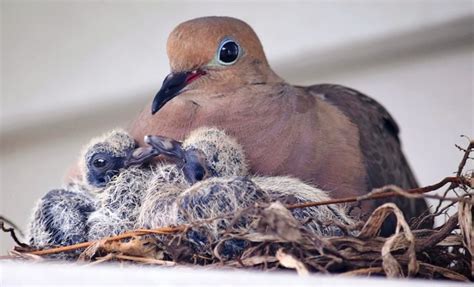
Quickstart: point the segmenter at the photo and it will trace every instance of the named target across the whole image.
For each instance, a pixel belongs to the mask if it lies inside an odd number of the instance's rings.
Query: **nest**
[[[458,148],[464,151],[464,156],[455,175],[430,186],[408,190],[403,190],[395,186],[387,186],[373,191],[362,197],[336,199],[323,202],[312,202],[295,205],[284,205],[279,202],[259,203],[238,212],[179,226],[164,227],[156,229],[141,229],[96,241],[35,251],[17,239],[14,228],[8,228],[1,222],[2,230],[9,232],[18,245],[4,259],[44,261],[62,254],[77,254],[76,262],[93,265],[108,262],[124,262],[171,267],[181,265],[198,265],[216,268],[239,268],[265,270],[291,269],[301,275],[317,272],[346,275],[400,277],[455,280],[460,281],[474,281],[473,259],[474,251],[474,231],[473,227],[474,203],[472,190],[474,183],[473,173],[463,171],[470,154],[474,147],[474,142],[470,142],[468,149]],[[312,206],[371,200],[394,196],[434,198],[440,201],[433,213],[413,219],[408,222],[395,204],[387,203],[374,210],[367,220],[353,226],[343,226],[334,222],[326,222],[327,225],[336,224],[345,232],[345,236],[325,237],[316,235],[308,230],[305,222],[300,222],[293,217],[290,210]],[[190,240],[189,234],[197,231],[210,222],[224,218],[236,223],[243,218],[251,223],[247,229],[235,228],[231,223],[217,240],[198,246]],[[379,236],[382,223],[389,214],[395,215],[397,224],[395,233],[388,238]],[[426,220],[430,220],[440,216],[445,223],[434,229],[415,229]],[[224,253],[230,241],[242,243],[242,251],[229,259]],[[427,193],[439,189],[449,184],[443,195],[434,195]],[[447,215],[448,208],[458,208],[454,214]]]

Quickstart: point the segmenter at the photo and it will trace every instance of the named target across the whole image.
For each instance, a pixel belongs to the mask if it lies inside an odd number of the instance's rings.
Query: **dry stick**
[[[455,176],[459,177],[461,176],[464,168],[466,164],[471,152],[474,148],[474,141],[470,140],[467,136],[462,135],[461,137],[465,137],[469,139],[469,143],[468,148],[464,149],[456,145],[455,146],[462,151],[464,151],[464,154],[462,159],[460,163],[459,164],[458,169]],[[455,188],[455,184],[451,184],[448,188],[444,193],[443,196],[445,197],[449,191]],[[441,208],[443,202],[441,200],[436,207],[434,214],[438,213],[439,209]]]
[[[185,227],[183,226],[178,226],[176,227],[164,227],[156,229],[150,230],[142,229],[138,231],[134,231],[125,233],[119,235],[106,238],[104,243],[106,242],[124,239],[129,238],[136,236],[150,234],[172,234],[178,232],[183,231]],[[72,245],[42,250],[33,251],[28,253],[36,255],[45,255],[76,250],[77,249],[86,248],[90,246],[97,241],[89,241]]]
[[[21,237],[22,235],[23,237],[23,233],[21,229],[12,221],[1,215],[0,216],[0,221],[2,221],[7,224],[14,228],[16,230],[17,230]]]
[[[466,164],[468,159],[471,152],[474,148],[474,141],[471,140],[469,145],[466,149],[463,158],[460,163],[457,171],[456,176],[461,176],[463,170]]]
[[[169,261],[151,258],[132,256],[120,254],[116,254],[118,255],[114,255],[114,258],[124,260],[139,262],[149,264],[159,265],[166,266],[176,266],[176,263],[172,261]]]
[[[445,212],[450,208],[454,206],[457,203],[454,201],[452,202],[440,209],[438,207],[438,210],[433,213],[430,213],[425,216],[416,222],[415,221],[416,227],[413,229],[419,229],[420,226],[427,220],[431,218],[435,218],[435,217],[439,216]],[[440,201],[440,205],[442,202],[444,201]],[[449,191],[449,190],[450,189],[446,190]],[[446,196],[445,194],[444,197]]]
[[[459,202],[469,202],[473,201],[467,196],[474,196],[474,193],[469,193],[467,192],[461,196],[453,197],[446,197],[444,194],[443,196],[435,195],[424,194],[410,193],[394,185],[390,185],[379,189],[380,190],[376,190],[376,193],[386,192],[391,190],[392,191],[398,194],[408,198],[425,198],[442,200],[446,201],[450,201],[454,203]]]
[[[325,205],[360,201],[365,200],[399,196],[398,192],[387,192],[379,193],[381,189],[384,192],[384,188],[374,190],[368,195],[360,197],[352,197],[316,202],[310,202],[285,206],[289,209],[301,208]],[[187,225],[182,225],[174,227],[165,227],[154,229],[140,229],[115,236],[106,238],[104,242],[119,240],[141,235],[152,234],[170,234],[184,231],[194,224],[189,224]],[[436,190],[448,183],[461,184],[467,184],[467,180],[459,177],[448,177],[436,184],[420,188],[406,190],[407,193],[414,194],[420,194]],[[95,241],[90,241],[72,245],[42,250],[33,251],[27,253],[38,255],[46,255],[75,250],[88,247],[95,243]],[[214,220],[236,213],[232,213],[213,218],[210,220]],[[209,221],[209,218],[202,221],[205,222]]]
[[[416,244],[416,251],[419,252],[427,248],[435,245],[443,240],[455,229],[458,224],[458,216],[452,216],[441,228],[428,238],[419,239],[419,240]]]
[[[103,257],[96,258],[96,261],[90,263],[83,265],[87,267],[90,266],[98,265],[98,264],[106,262],[114,259],[116,254],[112,253],[110,253]]]
[[[318,202],[309,202],[300,204],[296,204],[285,206],[289,209],[301,208],[318,206],[323,205],[335,204],[355,202],[366,200],[378,199],[383,198],[391,197],[399,195],[396,191],[383,192],[387,190],[387,187],[383,187],[381,188],[375,189],[367,195],[356,197],[349,197]],[[406,190],[406,193],[413,194],[420,194],[436,190],[449,183],[457,185],[470,185],[469,181],[462,177],[446,177],[441,181],[435,184],[419,188],[410,189]]]
[[[15,242],[17,244],[21,247],[26,248],[30,247],[26,244],[21,242],[16,235],[15,230],[13,227],[9,228],[6,228],[3,220],[0,220],[0,226],[1,230],[5,232],[9,232],[11,237]]]
[[[474,141],[470,140],[469,139],[470,143],[466,149],[464,149],[456,145],[457,148],[464,152],[463,158],[459,164],[458,169],[455,176],[459,177],[461,176],[464,168],[469,158],[470,154],[474,148]],[[438,205],[437,205],[433,214],[429,214],[423,218],[418,222],[418,226],[422,226],[421,225],[425,220],[436,217],[449,208],[455,204],[455,202],[453,202],[442,208],[441,207],[443,203],[443,201],[439,201]],[[456,185],[452,184],[451,184],[441,197],[446,197],[448,192],[454,189]],[[467,139],[467,136],[460,136],[462,137],[466,137]]]

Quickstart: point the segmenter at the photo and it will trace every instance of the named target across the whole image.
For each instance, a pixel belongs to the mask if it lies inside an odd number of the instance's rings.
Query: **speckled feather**
[[[32,216],[29,223],[27,237],[30,245],[36,248],[40,248],[69,245],[87,241],[88,226],[86,222],[89,215],[97,209],[96,200],[90,195],[82,185],[76,184],[71,184],[62,189],[51,190],[39,200],[33,210]],[[52,258],[61,259],[68,259],[76,257],[82,250],[51,256]]]
[[[154,177],[154,169],[146,167],[134,167],[132,166],[122,171],[108,183],[106,187],[96,194],[98,205],[97,210],[90,215],[87,222],[89,227],[88,236],[89,240],[95,240],[133,230],[136,226],[144,195],[152,178]]]

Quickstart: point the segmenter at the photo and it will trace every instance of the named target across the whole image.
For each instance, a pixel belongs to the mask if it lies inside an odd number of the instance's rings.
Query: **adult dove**
[[[403,188],[412,188],[418,185],[401,149],[398,126],[386,109],[374,100],[355,90],[338,85],[322,84],[305,87],[290,85],[277,75],[270,67],[258,37],[249,25],[238,19],[227,17],[203,17],[179,24],[168,37],[167,48],[171,71],[153,100],[141,113],[131,125],[129,131],[142,146],[144,135],[155,134],[181,140],[194,129],[203,126],[213,126],[225,130],[242,144],[245,150],[251,172],[260,175],[290,175],[331,192],[331,196],[337,198],[364,194],[374,188],[393,183]],[[425,200],[392,199],[400,205],[408,219],[428,211]],[[382,202],[366,202],[361,210],[365,213]]]

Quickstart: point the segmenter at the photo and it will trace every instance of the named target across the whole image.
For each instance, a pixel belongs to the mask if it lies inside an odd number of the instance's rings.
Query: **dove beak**
[[[160,110],[166,103],[178,95],[182,91],[184,87],[200,77],[206,74],[204,70],[196,69],[198,70],[170,73],[164,80],[161,88],[156,95],[152,103],[152,114],[154,114]]]

